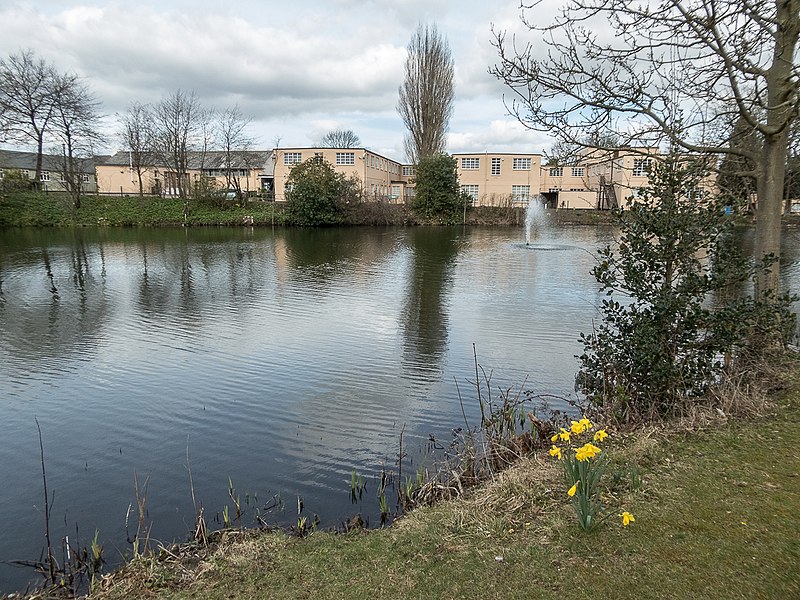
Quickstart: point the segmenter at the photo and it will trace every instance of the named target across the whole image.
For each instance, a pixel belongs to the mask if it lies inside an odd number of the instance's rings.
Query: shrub
[[[360,200],[360,182],[353,178],[348,179],[342,174],[336,172],[331,164],[323,160],[312,158],[293,167],[287,180],[288,191],[286,195],[288,216],[291,222],[298,225],[311,226],[333,225],[342,223],[345,205]]]
[[[650,186],[640,191],[628,210],[618,213],[620,237],[618,250],[603,249],[593,273],[607,297],[601,304],[602,321],[590,335],[581,334],[584,347],[577,383],[590,401],[609,410],[616,419],[627,420],[680,413],[692,399],[702,395],[736,356],[750,356],[773,343],[781,346],[795,327],[788,307],[792,297],[752,299],[741,292],[759,269],[770,268],[769,262],[756,264],[744,259],[733,244],[733,223],[714,199],[699,191],[705,173],[697,166],[683,164],[677,157],[670,157],[650,172]]]
[[[424,219],[438,221],[445,224],[452,224],[461,222],[463,213],[465,209],[465,197],[460,191],[457,173],[457,163],[454,157],[444,154],[437,155],[420,159],[416,167],[414,183],[416,188],[412,206],[413,211]]]

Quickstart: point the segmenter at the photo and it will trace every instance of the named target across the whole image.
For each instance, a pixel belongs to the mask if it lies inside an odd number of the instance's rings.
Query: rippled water
[[[551,228],[526,247],[521,229],[337,229],[316,231],[253,229],[99,230],[11,230],[0,232],[0,416],[3,434],[0,449],[0,561],[39,558],[43,545],[43,509],[36,418],[43,432],[49,488],[53,493],[53,537],[86,545],[97,528],[111,562],[127,550],[125,520],[134,496],[134,473],[149,479],[148,506],[156,540],[185,539],[194,519],[187,467],[188,450],[196,495],[211,520],[227,502],[228,479],[251,501],[245,521],[252,523],[253,508],[280,493],[287,511],[268,515],[269,521],[291,522],[297,497],[329,527],[358,511],[375,516],[374,479],[383,464],[394,466],[401,428],[413,460],[432,436],[444,442],[463,421],[455,380],[459,382],[469,420],[476,424],[477,410],[467,379],[474,379],[473,344],[496,389],[522,385],[535,392],[566,396],[572,392],[579,332],[589,330],[600,299],[589,272],[595,261],[591,253],[611,239],[610,228]],[[32,577],[32,572],[0,564],[0,590],[17,589]],[[359,507],[349,503],[349,479],[353,467],[366,476],[369,491]],[[796,256],[792,254],[784,274],[790,282],[799,278]],[[794,252],[798,235],[789,233],[787,243]]]

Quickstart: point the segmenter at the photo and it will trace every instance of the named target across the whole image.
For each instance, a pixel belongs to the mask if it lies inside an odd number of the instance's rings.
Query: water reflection
[[[414,228],[407,233],[407,241],[410,254],[407,278],[407,290],[404,300],[401,321],[403,333],[403,363],[409,376],[413,378],[438,379],[440,367],[448,338],[449,318],[447,307],[447,296],[451,287],[455,260],[465,241],[466,234],[461,229],[449,228],[442,230],[427,228]]]

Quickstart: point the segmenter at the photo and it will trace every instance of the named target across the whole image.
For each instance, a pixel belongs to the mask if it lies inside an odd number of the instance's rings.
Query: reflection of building
[[[31,181],[36,177],[36,168],[37,154],[33,152],[24,152],[4,150],[0,150],[0,182],[7,181],[17,178],[22,182]],[[42,191],[66,191],[63,169],[64,157],[56,155],[43,155],[39,186]],[[87,159],[83,160],[73,159],[75,165],[80,171],[82,191],[88,193],[93,193],[97,191],[94,160]]]
[[[275,191],[275,199],[279,201],[285,200],[286,185],[292,166],[310,159],[326,160],[337,172],[349,177],[357,177],[361,182],[362,190],[367,198],[395,202],[402,202],[406,194],[406,186],[412,173],[410,167],[364,148],[331,148],[314,147],[310,148],[277,148],[273,151]]]
[[[229,155],[221,151],[189,152],[185,172],[178,173],[155,160],[142,171],[143,193],[170,196],[178,195],[179,186],[187,189],[194,185],[202,185],[207,189],[222,191],[239,190],[245,194],[272,190],[272,163],[270,151],[237,152]],[[99,193],[137,194],[139,190],[138,176],[129,153],[122,150],[97,165],[97,184]]]

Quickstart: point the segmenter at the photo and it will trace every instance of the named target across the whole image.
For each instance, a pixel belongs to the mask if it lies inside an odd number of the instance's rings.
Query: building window
[[[42,171],[40,174],[40,180],[44,182],[50,181],[50,172],[48,171]]]
[[[461,158],[461,168],[465,170],[474,170],[479,169],[480,165],[480,158]]]
[[[513,158],[512,165],[512,170],[524,170],[528,171],[531,167],[531,158]]]
[[[288,183],[288,181],[285,185],[285,192],[288,193],[292,192],[294,185],[293,183]]]
[[[284,165],[292,165],[297,164],[302,162],[302,153],[298,152],[284,152]]]
[[[90,180],[90,175],[86,173],[82,174],[82,181],[85,182],[89,182]]]
[[[355,165],[355,152],[336,152],[336,165]]]
[[[479,185],[475,184],[464,184],[460,186],[461,192],[467,195],[474,201],[478,200],[479,194]]]
[[[554,177],[562,177],[564,173],[563,167],[554,167],[549,169],[549,176]]]
[[[646,176],[650,168],[651,164],[650,159],[633,159],[633,166],[632,175],[635,177],[641,177]]]
[[[3,169],[0,169],[0,178],[1,180],[4,176],[4,174]]]
[[[571,168],[571,175],[574,177],[583,177],[585,172],[585,168],[583,167],[575,167]]]
[[[491,160],[491,175],[501,175],[501,159],[498,157],[493,157]]]
[[[399,185],[392,185],[392,189],[390,198],[394,200],[399,199],[401,189]]]
[[[405,165],[402,168],[402,175],[408,177],[413,177],[415,174],[415,170],[413,166],[409,166]]]
[[[528,201],[530,194],[530,185],[512,185],[512,200],[517,201]]]

